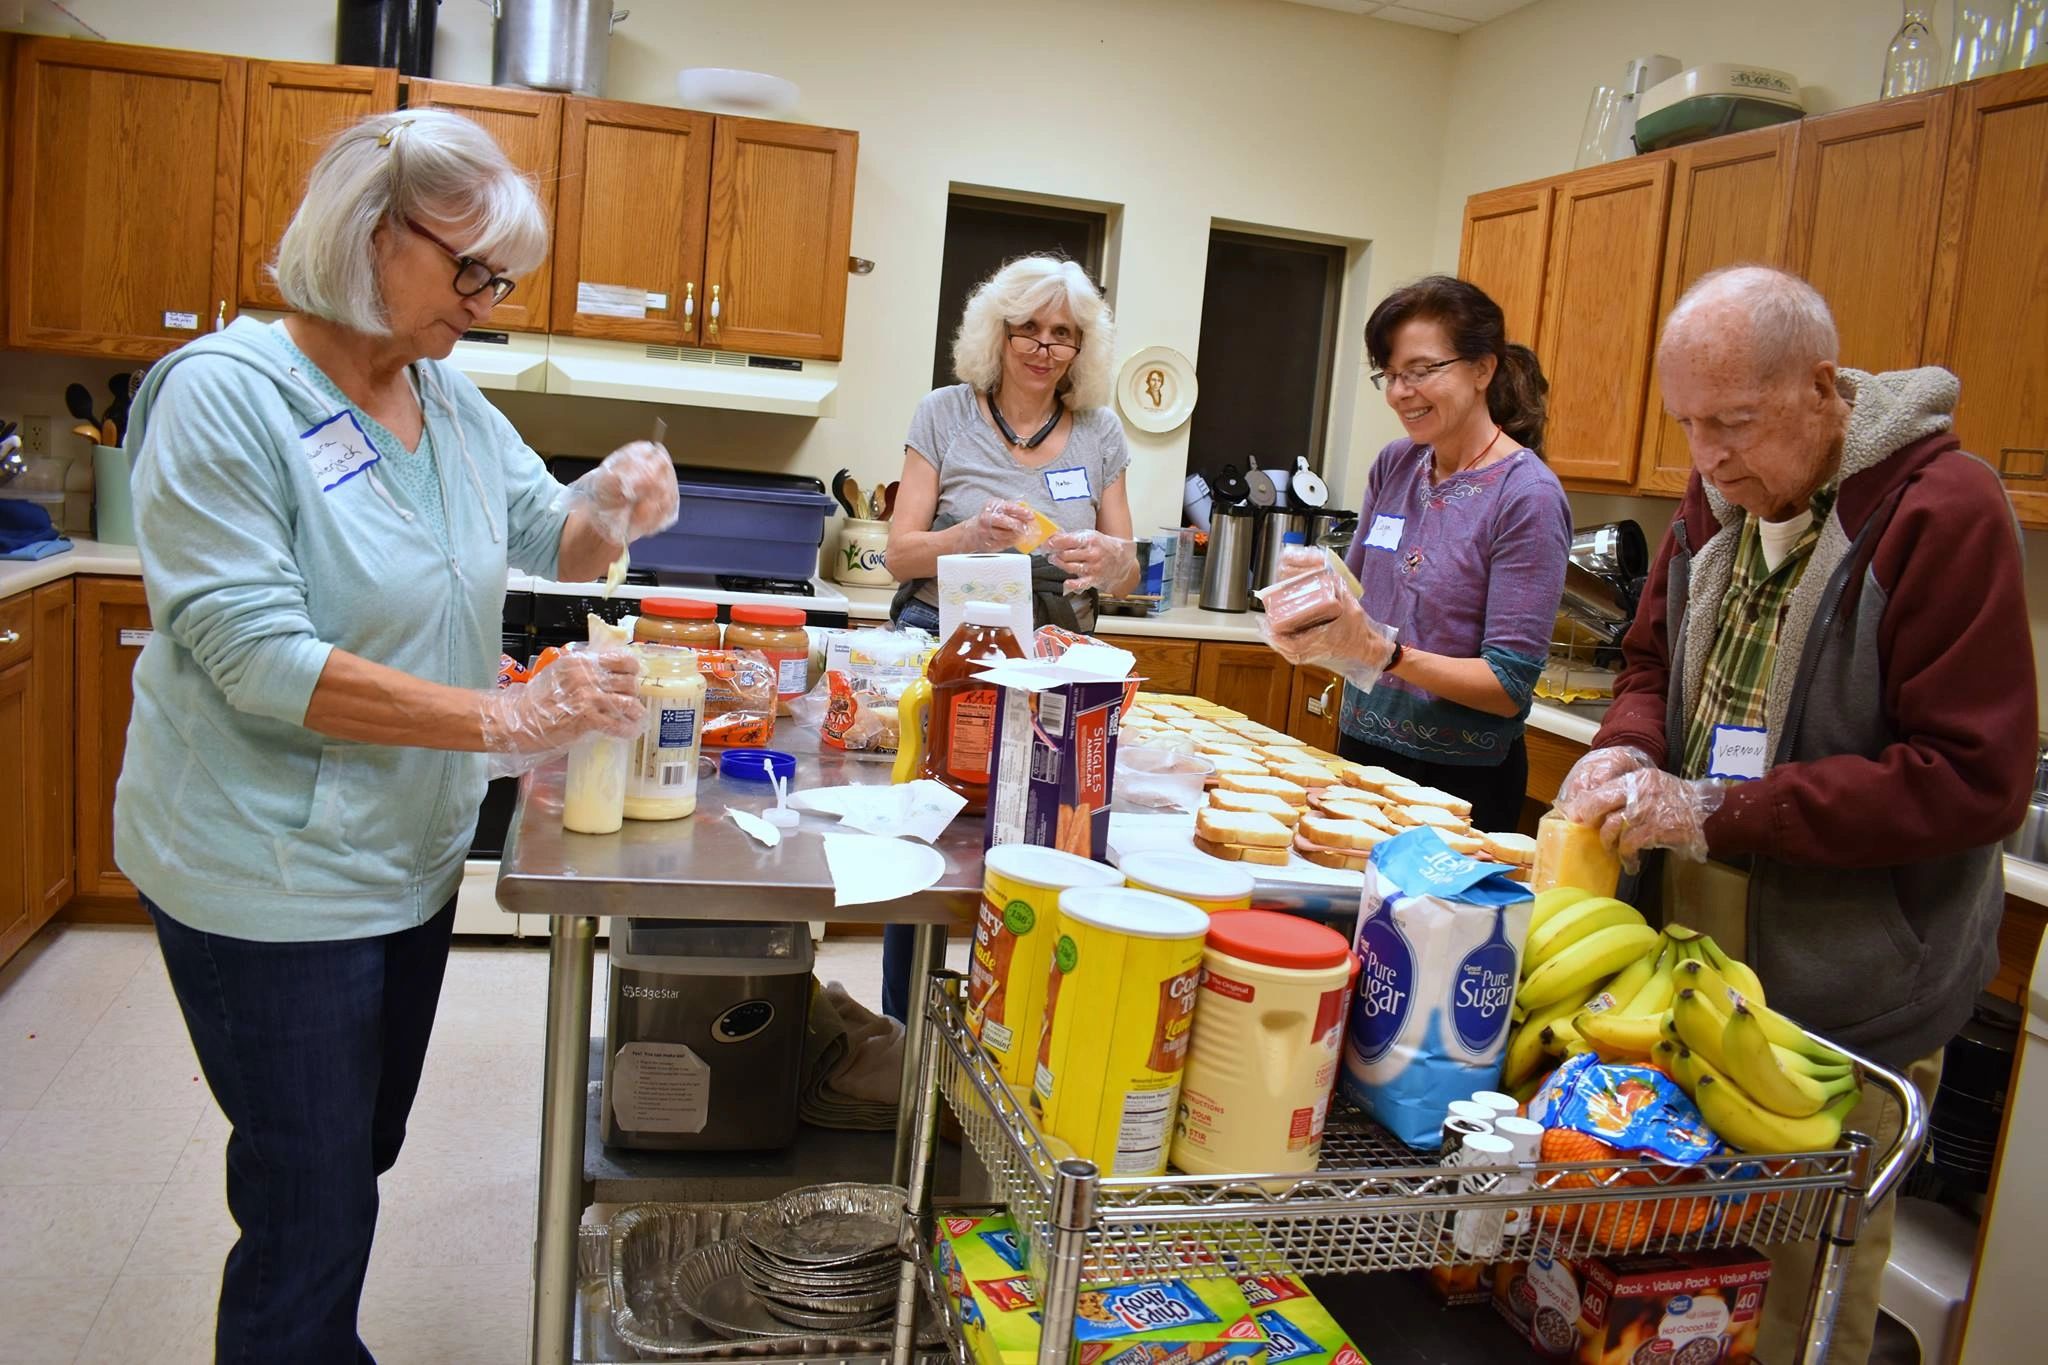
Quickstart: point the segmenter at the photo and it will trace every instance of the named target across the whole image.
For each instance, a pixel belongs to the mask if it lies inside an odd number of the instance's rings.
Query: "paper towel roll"
[[[945,554],[938,558],[937,579],[940,642],[948,640],[963,618],[966,602],[981,601],[1007,606],[1013,614],[1013,628],[1026,657],[1036,654],[1033,644],[1033,600],[1030,556],[1018,553]]]

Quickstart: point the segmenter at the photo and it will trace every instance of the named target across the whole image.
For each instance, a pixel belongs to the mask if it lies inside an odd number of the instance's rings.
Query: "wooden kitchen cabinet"
[[[31,919],[39,926],[70,902],[74,892],[75,846],[74,790],[76,705],[73,582],[69,578],[35,588],[32,597],[35,648],[32,658],[29,699],[32,729],[26,754],[25,785],[31,803],[27,865]]]
[[[556,218],[562,126],[565,96],[543,92],[416,79],[409,82],[406,93],[407,108],[443,108],[470,118],[488,131],[516,168],[531,177],[551,228]],[[551,259],[519,279],[515,292],[491,312],[487,325],[493,330],[546,331],[551,311],[552,278]]]
[[[238,58],[65,39],[20,39],[15,54],[8,238],[8,342],[13,347],[117,358],[154,359],[201,333],[237,295],[236,270],[243,163],[245,63]]]
[[[0,32],[0,225],[6,224],[12,140],[11,133],[13,110],[14,64],[17,39],[13,33]],[[7,250],[0,244],[0,340],[8,337],[9,295]]]
[[[248,64],[238,299],[242,306],[282,311],[287,306],[269,273],[281,236],[304,196],[311,171],[335,132],[365,117],[398,108],[398,78],[395,69],[292,62],[255,61]]]
[[[1671,179],[1671,162],[1662,158],[1637,158],[1568,178],[1556,186],[1548,248],[1538,354],[1550,386],[1544,452],[1549,465],[1564,483],[1621,492],[1634,482],[1639,454]]]
[[[848,131],[720,116],[715,131],[703,278],[709,283],[701,337],[708,346],[786,356],[835,359],[841,354],[858,137]]]
[[[89,576],[76,578],[77,759],[76,763],[77,893],[80,897],[132,900],[136,891],[113,862],[113,805],[133,702],[132,670],[151,629],[144,589],[140,579]]]
[[[1465,206],[1458,275],[1481,288],[1502,308],[1509,340],[1535,348],[1539,332],[1554,192],[1549,184],[1504,189],[1471,196]]]
[[[1800,123],[1786,266],[1812,283],[1828,301],[1838,329],[1842,364],[1873,372],[1910,368],[1921,363],[1954,92],[1941,90],[1807,119]]]
[[[1328,753],[1336,754],[1339,734],[1339,714],[1342,702],[1344,682],[1338,675],[1319,668],[1304,665],[1294,668],[1285,732]]]
[[[1195,693],[1200,697],[1238,711],[1250,719],[1277,730],[1286,729],[1294,670],[1265,644],[1204,641],[1199,646]]]
[[[0,782],[0,962],[5,962],[38,927],[33,918],[29,868],[31,798],[26,784],[11,780]],[[25,659],[8,667],[0,667],[0,753],[27,755],[32,723],[31,662]],[[6,628],[0,625],[0,639],[5,639]]]
[[[1098,630],[1097,637],[1106,643],[1129,651],[1136,656],[1135,673],[1143,680],[1141,685],[1146,691],[1183,695],[1194,695],[1198,666],[1198,645],[1195,641],[1124,635]]]
[[[674,345],[698,343],[707,290],[703,272],[706,222],[710,187],[714,119],[712,115],[615,101],[569,98],[564,106],[561,142],[561,182],[553,266],[551,331],[583,337]]]
[[[1954,427],[1963,447],[1991,463],[2005,483],[2023,524],[2048,528],[2048,323],[2044,323],[2044,290],[2048,290],[2048,98],[2048,69],[2037,68],[1963,86],[1956,92],[1923,363],[1944,366],[1964,379]]]
[[[1657,310],[1649,336],[1651,367],[1644,408],[1644,440],[1637,481],[1639,491],[1682,495],[1692,471],[1690,450],[1682,430],[1665,412],[1654,354],[1655,342],[1680,295],[1709,270],[1739,264],[1780,264],[1783,260],[1791,204],[1796,124],[1787,124],[1684,146],[1672,153],[1673,179]]]

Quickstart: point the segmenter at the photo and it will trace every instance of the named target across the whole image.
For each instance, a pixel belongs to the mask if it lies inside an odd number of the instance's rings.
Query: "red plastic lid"
[[[736,605],[732,608],[730,618],[733,623],[781,626],[804,626],[807,614],[800,608],[762,605]]]
[[[695,620],[716,620],[717,609],[714,604],[691,599],[677,598],[643,597],[640,604],[641,614],[672,619]]]
[[[1297,916],[1270,911],[1244,910],[1219,912],[1211,915],[1206,940],[1207,947],[1243,960],[1282,969],[1313,970],[1340,966],[1348,960],[1351,946],[1332,928]]]

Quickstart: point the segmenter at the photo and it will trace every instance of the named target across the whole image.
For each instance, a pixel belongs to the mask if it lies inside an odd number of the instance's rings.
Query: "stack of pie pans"
[[[904,1211],[904,1193],[896,1187],[859,1184],[830,1184],[795,1190],[763,1207],[742,1228],[736,1242],[738,1267],[750,1291],[769,1315],[796,1328],[854,1336],[872,1330],[891,1317],[897,1298],[900,1264],[897,1247]]]

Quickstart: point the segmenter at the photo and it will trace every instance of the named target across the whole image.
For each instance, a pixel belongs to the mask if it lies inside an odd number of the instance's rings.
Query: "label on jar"
[[[799,696],[805,693],[808,687],[808,655],[783,658],[777,661],[778,679],[778,692],[784,696]]]
[[[692,702],[648,697],[646,726],[634,743],[628,782],[628,796],[639,799],[670,800],[694,796],[698,784],[697,743],[700,719],[698,706]]]
[[[996,694],[994,688],[977,688],[960,693],[949,701],[948,750],[945,760],[947,771],[960,780],[984,784],[989,781],[989,761],[992,749],[996,703]]]

